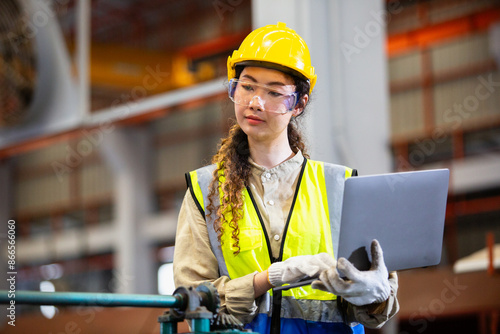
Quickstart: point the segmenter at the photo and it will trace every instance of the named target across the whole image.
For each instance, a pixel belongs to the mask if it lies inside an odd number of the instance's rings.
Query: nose
[[[256,110],[263,111],[264,109],[264,101],[257,95],[256,95],[250,100],[249,104],[249,108],[253,109],[251,110]]]

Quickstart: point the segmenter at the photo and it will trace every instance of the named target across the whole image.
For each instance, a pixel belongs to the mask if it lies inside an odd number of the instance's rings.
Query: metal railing
[[[209,333],[214,320],[219,314],[220,301],[217,291],[211,283],[202,283],[195,289],[191,287],[180,287],[175,290],[173,295],[122,294],[106,293],[62,292],[18,291],[13,292],[5,290],[0,290],[0,304],[12,304],[51,305],[80,306],[123,307],[140,307],[169,308],[166,312],[158,317],[161,334],[177,334],[177,325],[186,319],[190,320],[191,330],[195,333]],[[217,331],[216,333],[230,332],[234,334],[240,332],[235,328],[224,327],[227,329]],[[242,327],[239,323],[237,327]]]

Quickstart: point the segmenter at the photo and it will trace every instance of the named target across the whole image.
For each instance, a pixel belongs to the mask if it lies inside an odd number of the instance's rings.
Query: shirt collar
[[[269,169],[254,162],[252,158],[249,157],[249,162],[252,168],[252,172],[260,175],[264,173],[264,172],[281,174],[290,172],[301,166],[304,160],[303,155],[299,149],[298,152],[291,158],[285,161],[274,167]]]

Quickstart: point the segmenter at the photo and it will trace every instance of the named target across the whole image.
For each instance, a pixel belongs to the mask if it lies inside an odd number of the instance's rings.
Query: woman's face
[[[249,142],[257,142],[270,144],[277,140],[286,140],[288,143],[287,131],[287,127],[292,116],[297,116],[302,112],[302,108],[297,107],[290,111],[282,114],[265,111],[265,96],[261,96],[264,92],[255,91],[256,97],[253,98],[248,106],[235,104],[235,113],[237,121],[240,126],[249,138]],[[288,89],[292,94],[295,90],[294,81],[290,76],[280,71],[266,68],[246,66],[243,70],[238,80],[274,87],[281,89]]]

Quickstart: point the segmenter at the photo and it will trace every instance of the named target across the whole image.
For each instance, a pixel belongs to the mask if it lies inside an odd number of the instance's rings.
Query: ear
[[[292,116],[295,117],[300,115],[303,111],[308,102],[309,97],[308,96],[306,93],[299,101],[296,106],[293,112]]]

